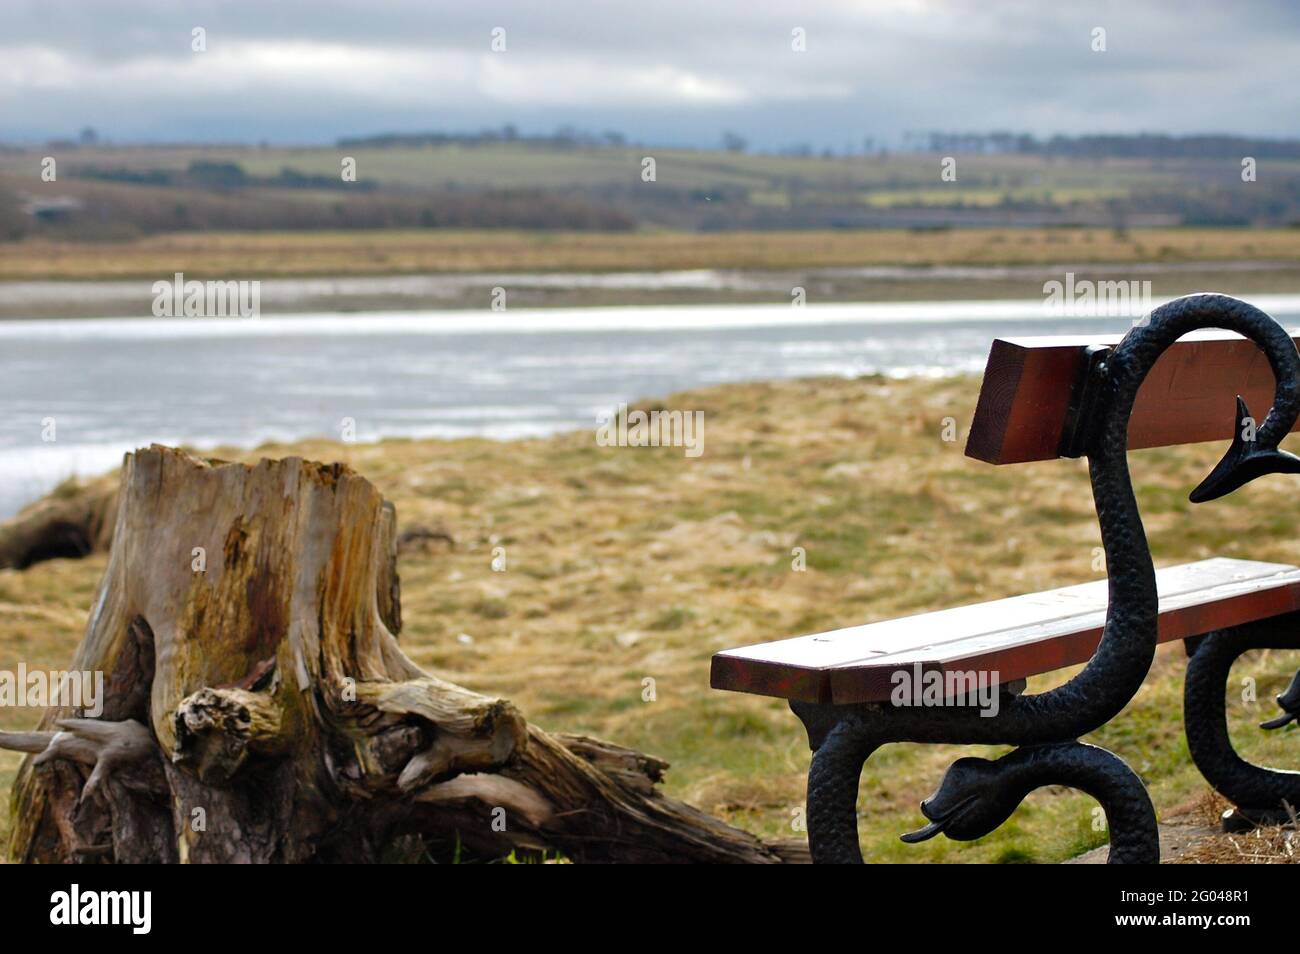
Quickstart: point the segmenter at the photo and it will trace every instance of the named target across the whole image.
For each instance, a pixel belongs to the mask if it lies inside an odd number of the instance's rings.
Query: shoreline
[[[0,319],[125,317],[151,314],[154,283],[182,274],[186,281],[259,282],[261,314],[384,312],[430,309],[484,311],[499,303],[500,288],[510,308],[642,307],[790,303],[800,288],[807,303],[894,302],[1026,299],[1041,296],[1045,281],[1062,279],[1067,272],[1095,281],[1149,281],[1153,297],[1167,298],[1207,288],[1242,297],[1273,293],[1300,293],[1300,228],[1060,228],[861,229],[705,232],[650,230],[619,232],[532,232],[516,230],[364,230],[321,232],[211,232],[165,233],[102,242],[29,238],[0,244]]]
[[[357,311],[297,312],[246,317],[154,317],[98,315],[76,318],[1,319],[0,337],[37,338],[66,329],[77,329],[77,337],[181,338],[277,334],[295,336],[326,332],[333,334],[389,334],[470,335],[504,333],[563,333],[678,332],[741,329],[827,327],[839,325],[890,326],[1001,322],[1110,321],[1139,319],[1145,310],[1120,310],[1113,314],[1072,314],[1039,298],[981,299],[962,298],[895,301],[814,302],[799,306],[772,301],[704,303],[685,305],[626,305],[536,308],[521,307],[498,310],[458,308]],[[1300,311],[1300,292],[1252,295],[1251,300],[1267,310]],[[1164,301],[1153,295],[1153,305]]]
[[[991,302],[1042,300],[1044,284],[1072,274],[1077,281],[1122,282],[1149,288],[1152,298],[1167,299],[1198,290],[1216,290],[1239,297],[1300,294],[1300,263],[1269,261],[1222,263],[1206,261],[1184,263],[1136,262],[1121,266],[1092,263],[1071,265],[873,266],[795,270],[690,269],[655,272],[538,272],[389,275],[249,279],[257,282],[260,314],[266,317],[340,313],[540,311],[623,308],[682,308],[790,305],[799,294],[809,306],[943,303],[965,301]],[[159,279],[0,280],[0,321],[148,317],[155,306],[155,281],[173,282],[175,272]]]

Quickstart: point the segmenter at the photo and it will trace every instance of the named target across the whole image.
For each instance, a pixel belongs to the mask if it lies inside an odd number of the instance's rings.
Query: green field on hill
[[[1300,221],[1300,159],[1261,159],[1256,179],[1243,182],[1239,157],[1181,158],[1102,158],[1014,153],[945,155],[930,152],[808,155],[782,155],[625,145],[485,140],[383,145],[372,142],[305,148],[248,145],[176,146],[52,145],[0,151],[0,238],[18,234],[111,239],[165,232],[256,229],[499,228],[600,231],[646,229],[705,231],[859,228],[1022,227],[1290,226]],[[41,177],[47,158],[55,161],[56,180]],[[40,211],[25,219],[21,209]]]

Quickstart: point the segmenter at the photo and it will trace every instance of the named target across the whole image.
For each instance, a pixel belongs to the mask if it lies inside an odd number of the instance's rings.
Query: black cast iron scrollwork
[[[1122,760],[1106,749],[1075,741],[1022,747],[995,761],[966,757],[950,765],[938,790],[921,804],[922,811],[931,824],[901,837],[912,844],[942,833],[954,840],[970,841],[988,835],[1006,821],[1030,792],[1045,785],[1066,785],[1083,791],[1097,799],[1105,813],[1112,835],[1108,863],[1148,863],[1160,856],[1155,814],[1141,780]]]
[[[1278,824],[1290,820],[1292,810],[1300,811],[1300,772],[1266,768],[1246,762],[1234,750],[1229,735],[1226,714],[1226,686],[1232,664],[1241,654],[1252,649],[1300,649],[1300,614],[1290,614],[1208,634],[1200,642],[1189,661],[1184,692],[1185,729],[1191,758],[1213,788],[1237,806],[1223,817],[1225,829],[1238,830],[1260,824]],[[1263,729],[1278,729],[1300,716],[1300,673],[1287,690],[1276,698],[1283,715],[1262,724]]]
[[[1300,472],[1300,459],[1277,449],[1300,413],[1300,358],[1289,335],[1269,316],[1242,301],[1219,295],[1195,295],[1177,299],[1153,311],[1148,320],[1132,329],[1096,369],[1102,376],[1085,443],[1094,498],[1109,573],[1107,614],[1100,645],[1085,668],[1062,686],[1034,696],[1004,694],[999,713],[991,717],[970,706],[898,708],[885,704],[831,706],[792,702],[790,706],[805,723],[814,752],[808,783],[808,826],[811,851],[816,862],[861,862],[856,811],[858,782],[865,762],[878,747],[894,741],[1032,746],[1070,743],[1116,716],[1140,688],[1153,659],[1157,636],[1158,603],[1154,569],[1127,464],[1127,426],[1138,389],[1160,355],[1184,334],[1207,327],[1238,332],[1256,343],[1269,360],[1276,380],[1273,406],[1250,442],[1241,439],[1242,427],[1227,454],[1191,495],[1194,502],[1215,499],[1268,472]],[[1032,776],[1041,784],[1056,782],[1080,787],[1113,805],[1144,801],[1146,810],[1125,810],[1110,822],[1114,861],[1157,862],[1156,825],[1146,795],[1116,756],[1088,746],[1089,756],[1038,758]],[[1026,792],[1020,783],[1026,758],[1014,753],[983,768],[974,782],[998,793]],[[1004,795],[998,794],[988,804],[1005,805]]]

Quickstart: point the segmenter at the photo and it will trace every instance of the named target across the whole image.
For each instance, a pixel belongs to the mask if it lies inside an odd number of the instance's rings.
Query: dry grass
[[[1098,533],[1083,462],[1067,460],[997,469],[963,457],[960,444],[941,441],[943,417],[968,422],[978,386],[975,380],[907,381],[814,379],[713,388],[672,396],[664,406],[706,411],[705,454],[691,460],[676,448],[601,448],[590,431],[506,443],[478,440],[267,446],[243,457],[302,455],[349,462],[396,502],[401,527],[442,527],[455,537],[454,549],[435,541],[402,557],[403,643],[416,661],[441,676],[514,699],[539,725],[611,738],[669,759],[668,790],[753,831],[788,835],[802,803],[808,754],[797,723],[780,700],[710,691],[709,658],[717,649],[1093,579]],[[895,836],[920,822],[916,804],[934,788],[948,763],[971,750],[952,746],[892,746],[877,754],[863,781],[864,842],[873,857],[902,861],[1054,861],[1101,843],[1087,797],[1062,789],[1039,790],[999,832],[968,847],[938,839],[921,846],[902,846]],[[1295,479],[1275,476],[1198,510],[1185,497],[1223,450],[1207,445],[1131,455],[1158,565],[1222,555],[1300,563]],[[0,573],[0,668],[66,665],[81,633],[105,559],[98,557]],[[1188,758],[1181,728],[1182,649],[1162,649],[1147,684],[1119,718],[1089,738],[1120,753],[1148,782],[1159,810],[1186,804],[1206,790]],[[1271,695],[1284,689],[1292,666],[1281,653],[1256,652],[1237,665],[1230,705],[1237,744],[1253,760],[1284,764],[1290,733],[1261,733],[1251,725],[1272,714]],[[29,727],[37,712],[0,709],[0,727]],[[1256,678],[1259,703],[1237,700],[1236,678]],[[0,755],[0,795],[7,789],[19,759]],[[808,572],[791,571],[793,546],[807,549]],[[491,569],[495,547],[505,548],[506,572]],[[655,701],[642,701],[645,679],[654,679]],[[1035,681],[1035,691],[1065,678],[1063,673]]]
[[[1243,834],[1223,834],[1208,838],[1183,853],[1178,862],[1182,864],[1294,864],[1300,862],[1300,840],[1297,835],[1295,826],[1262,828]]]
[[[1174,862],[1180,864],[1300,864],[1300,839],[1296,835],[1300,828],[1294,815],[1287,825],[1260,828],[1249,832],[1229,834],[1218,831],[1222,814],[1233,805],[1216,792],[1206,791],[1189,808],[1185,815],[1180,812],[1179,823],[1189,823],[1214,831],[1180,852]]]
[[[156,236],[117,242],[31,240],[5,244],[0,259],[0,280],[154,278],[180,271],[193,278],[238,275],[257,277],[495,271],[591,271],[719,268],[774,269],[875,265],[1046,264],[1268,260],[1300,261],[1300,230],[1159,229],[1124,231],[1094,229],[966,229],[942,231],[865,230],[697,233],[556,233],[446,230],[273,233],[200,233]]]

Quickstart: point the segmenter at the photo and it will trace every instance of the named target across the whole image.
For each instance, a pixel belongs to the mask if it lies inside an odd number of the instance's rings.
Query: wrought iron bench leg
[[[837,723],[815,749],[809,771],[807,789],[807,815],[810,852],[815,863],[842,864],[859,864],[863,862],[858,835],[857,806],[859,783],[863,767],[880,743],[848,718]]]
[[[974,840],[997,829],[1032,790],[1047,785],[1066,785],[1083,791],[1098,799],[1107,817],[1111,843],[1109,863],[1159,863],[1158,832],[1154,810],[1142,782],[1123,761],[1109,751],[1072,740],[1024,746],[995,761],[976,758],[961,758],[950,767],[937,791],[921,807],[930,824],[902,839],[914,843],[942,832],[954,840]],[[814,753],[808,779],[807,812],[810,852],[815,863],[862,864],[858,832],[857,798],[861,773],[868,758],[883,744],[902,741],[940,742],[945,734],[938,725],[918,726],[908,717],[885,708],[860,709],[790,703],[807,727]],[[958,726],[949,741],[970,741]]]
[[[1184,721],[1189,750],[1195,764],[1210,785],[1237,807],[1223,815],[1224,830],[1245,830],[1260,824],[1278,824],[1291,820],[1287,804],[1300,811],[1300,773],[1252,765],[1240,757],[1233,748],[1228,731],[1226,711],[1227,684],[1233,662],[1246,651],[1257,648],[1300,649],[1300,614],[1292,614],[1211,633],[1200,640],[1189,660],[1184,693]],[[1277,728],[1290,722],[1300,710],[1296,676],[1288,690],[1277,698],[1285,716],[1263,723],[1263,728]]]
[[[1158,828],[1154,810],[1144,784],[1122,759],[1106,749],[1073,741],[1025,746],[995,760],[962,758],[949,767],[938,790],[922,804],[922,811],[931,822],[923,829],[903,836],[904,841],[917,842],[941,833],[955,840],[970,841],[987,835],[1004,823],[1032,790],[1048,785],[1067,785],[1097,798],[1105,813],[1110,836],[1109,864],[1158,864],[1160,856]]]

